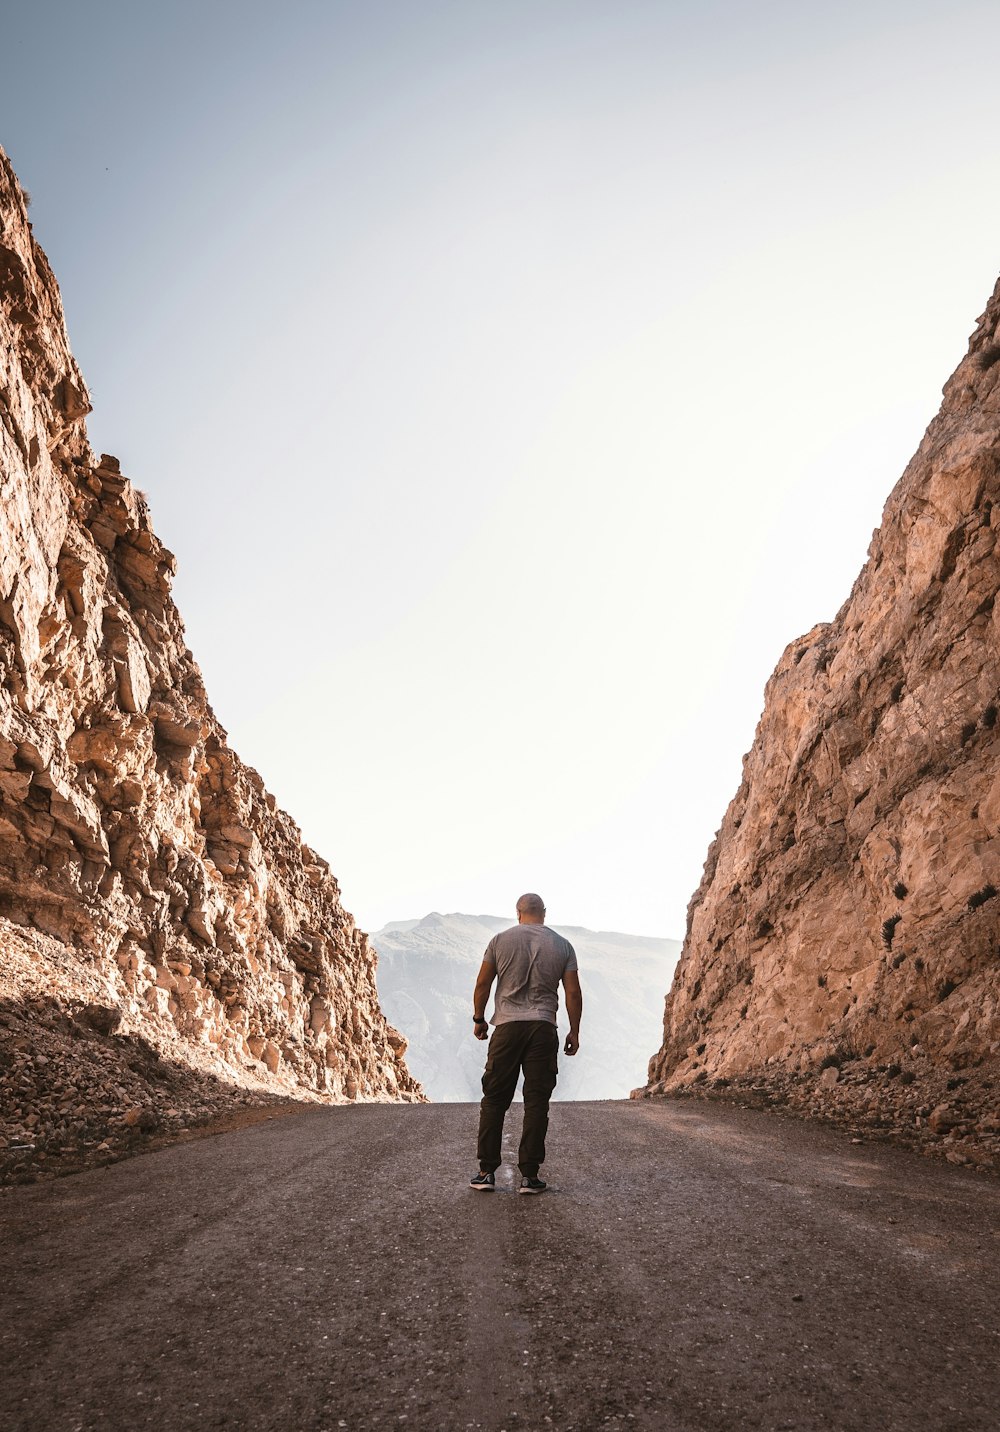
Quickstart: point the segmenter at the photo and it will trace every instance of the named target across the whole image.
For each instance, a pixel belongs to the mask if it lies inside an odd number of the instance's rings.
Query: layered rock
[[[995,605],[1000,569],[1000,284],[944,392],[944,404],[889,499],[860,577],[842,611],[789,646],[767,686],[763,713],[741,782],[708,855],[702,881],[691,903],[684,951],[666,1003],[663,1046],[650,1063],[648,1093],[725,1079],[787,1085],[792,1075],[814,1088],[822,1065],[827,1089],[852,1070],[910,1081],[940,1071],[977,1071],[961,1077],[984,1090],[994,1078],[1000,1046],[1000,618]],[[899,1120],[926,1119],[901,1098]]]
[[[101,1003],[121,1017],[120,1032],[140,1032],[174,1059],[231,1081],[331,1098],[419,1098],[402,1057],[405,1041],[385,1022],[376,997],[374,952],[341,903],[337,881],[249,767],[233,752],[209,705],[169,590],[175,562],[151,529],[147,502],[111,457],[94,455],[86,436],[87,390],[69,350],[57,284],[27,222],[24,198],[6,157],[0,150],[0,466],[3,484],[4,534],[0,557],[0,906],[5,922],[7,955],[0,963],[0,996],[15,1013],[17,1002],[64,990],[69,1001]]]

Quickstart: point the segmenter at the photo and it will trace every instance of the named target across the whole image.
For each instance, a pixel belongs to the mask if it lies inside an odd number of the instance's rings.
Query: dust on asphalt
[[[184,1432],[188,1429],[321,1432],[635,1428],[659,1432],[740,1432],[744,1429],[833,1429],[837,1432],[996,1432],[1000,1399],[1000,1184],[884,1145],[853,1146],[842,1134],[751,1110],[665,1101],[554,1105],[543,1198],[518,1198],[512,1164],[518,1114],[512,1111],[496,1193],[469,1190],[476,1111],[469,1105],[369,1106],[311,1110],[47,1184],[6,1190],[0,1197],[4,1297],[0,1309],[0,1425],[8,1432]]]

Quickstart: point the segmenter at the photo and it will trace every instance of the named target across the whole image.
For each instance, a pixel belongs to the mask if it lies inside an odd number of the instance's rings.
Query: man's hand
[[[564,1053],[569,1056],[575,1055],[579,1048],[579,1034],[571,1031],[566,1037],[564,1045]]]
[[[489,1026],[484,1022],[477,1022],[474,1026],[474,1034],[477,1039],[481,1041],[487,1040],[489,1033]]]

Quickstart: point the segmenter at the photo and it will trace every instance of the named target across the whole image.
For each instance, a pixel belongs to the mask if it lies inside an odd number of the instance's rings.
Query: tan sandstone
[[[766,688],[765,706],[739,788],[723,820],[691,904],[682,958],[666,1002],[663,1046],[650,1062],[649,1083],[638,1095],[703,1087],[769,1093],[810,1113],[833,1113],[870,1127],[952,1137],[962,1127],[1000,1153],[988,1121],[995,1109],[1000,1033],[1000,615],[995,606],[1000,571],[1000,284],[944,392],[944,404],[888,501],[860,578],[838,615],[789,645]],[[954,1085],[959,1108],[950,1112],[925,1107]]]
[[[113,1040],[140,1038],[172,1062],[224,1087],[329,1100],[422,1097],[403,1060],[405,1041],[382,1016],[375,988],[375,952],[343,907],[337,881],[253,772],[232,750],[210,707],[169,590],[176,563],[152,531],[146,499],[110,457],[90,450],[84,420],[91,402],[68,345],[57,284],[31,232],[22,190],[0,150],[0,457],[4,521],[0,579],[0,1045],[58,1026],[34,1016],[57,1000],[77,1034],[105,1042],[104,1063],[114,1063]],[[45,1104],[45,1063],[21,1072],[11,1094],[11,1061],[0,1058],[0,1139],[23,1145],[33,1097]],[[98,1030],[77,1014],[87,1008],[106,1010],[116,1029]],[[142,1125],[134,1088],[119,1112],[129,1127]]]

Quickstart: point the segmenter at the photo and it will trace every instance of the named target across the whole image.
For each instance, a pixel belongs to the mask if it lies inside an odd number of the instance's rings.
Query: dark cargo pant
[[[513,1099],[519,1075],[524,1070],[523,1100],[524,1104],[523,1127],[518,1156],[519,1170],[524,1177],[536,1177],[544,1159],[550,1097],[557,1081],[558,1032],[555,1024],[548,1021],[510,1021],[496,1027],[490,1040],[488,1056],[482,1081],[483,1095],[481,1106],[478,1143],[480,1169],[492,1172],[501,1165],[501,1140],[505,1114]]]

